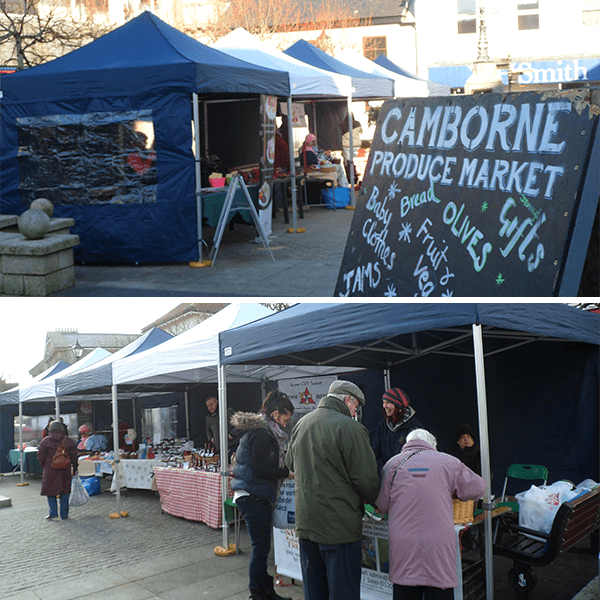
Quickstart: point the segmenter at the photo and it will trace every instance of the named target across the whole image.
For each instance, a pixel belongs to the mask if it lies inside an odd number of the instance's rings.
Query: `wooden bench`
[[[600,487],[561,505],[555,517],[549,534],[531,530],[506,520],[500,523],[498,534],[493,546],[493,553],[513,560],[513,567],[508,573],[509,582],[514,589],[516,600],[529,600],[529,594],[535,587],[537,580],[530,567],[543,566],[552,563],[558,555],[568,549],[587,536],[597,531],[600,525]]]

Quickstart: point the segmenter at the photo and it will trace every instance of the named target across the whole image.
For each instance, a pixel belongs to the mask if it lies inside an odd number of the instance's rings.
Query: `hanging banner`
[[[294,412],[296,416],[301,416],[310,412],[317,407],[321,399],[327,395],[331,383],[338,378],[334,376],[329,376],[325,377],[313,377],[299,378],[279,381],[279,389],[283,392],[288,395],[295,408]]]
[[[261,128],[260,130],[261,142],[260,175],[260,184],[258,198],[260,220],[267,236],[272,233],[272,211],[271,207],[272,197],[272,183],[274,171],[276,119],[277,111],[277,97],[273,96],[261,95]]]
[[[473,95],[389,100],[382,105],[335,292],[336,296],[472,297],[499,296],[557,296],[571,275],[566,268],[581,273],[591,230],[584,222],[594,218],[599,196],[598,166],[598,123],[599,107],[591,103],[589,89],[566,92]],[[582,229],[588,233],[573,235]]]

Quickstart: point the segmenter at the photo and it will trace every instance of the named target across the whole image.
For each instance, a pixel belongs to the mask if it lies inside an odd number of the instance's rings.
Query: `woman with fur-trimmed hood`
[[[252,553],[249,566],[249,586],[252,600],[289,600],[278,595],[274,590],[273,579],[267,572],[267,560],[271,547],[272,513],[277,501],[281,481],[286,478],[292,479],[293,475],[285,465],[285,454],[288,437],[285,428],[294,410],[294,406],[286,394],[276,390],[268,394],[259,413],[236,412],[230,420],[237,429],[241,436],[236,456],[231,487],[234,492],[234,500],[247,526],[252,545]]]

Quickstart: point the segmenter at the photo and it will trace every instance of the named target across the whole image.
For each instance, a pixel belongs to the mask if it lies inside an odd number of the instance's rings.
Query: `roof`
[[[76,331],[53,331],[46,334],[46,344],[45,357],[54,349],[65,348],[69,349],[78,341],[81,346],[85,349],[102,347],[111,352],[119,349],[127,345],[140,337],[140,334],[93,333],[80,333]]]
[[[394,94],[394,80],[372,73],[363,71],[333,57],[302,38],[283,52],[287,55],[318,68],[351,77],[353,89],[352,95],[354,99],[392,98]]]
[[[154,327],[163,327],[173,321],[190,314],[197,314],[210,316],[218,312],[228,306],[228,303],[182,303],[164,315],[148,325],[142,328],[142,333]]]
[[[486,352],[496,353],[515,346],[515,339],[519,339],[518,345],[554,339],[600,345],[600,319],[598,315],[561,304],[453,304],[347,303],[331,304],[299,304],[257,322],[226,331],[221,334],[222,353],[221,360],[225,364],[295,364],[332,365],[390,369],[397,364],[432,353],[464,355],[473,354],[471,325],[482,324],[487,341]]]
[[[316,68],[285,54],[263,42],[257,37],[251,34],[242,28],[238,28],[216,42],[213,46],[233,57],[242,58],[254,64],[280,70],[284,70],[289,74],[291,90],[291,95],[297,97],[346,97],[351,94],[352,82],[350,77]]]
[[[305,25],[309,23],[316,23],[320,20],[330,22],[337,20],[342,23],[351,20],[369,20],[379,23],[401,23],[407,10],[414,10],[414,0],[379,0],[375,3],[371,0],[329,0],[326,4],[321,0],[306,0],[296,6],[288,7],[287,11],[277,12],[276,17],[280,21],[272,23],[276,29],[279,25],[285,30],[284,19],[288,18],[292,21],[288,25],[290,29],[296,29],[298,25]],[[260,6],[252,7],[253,3],[258,3],[258,0],[245,0],[244,5],[250,14],[260,14],[261,10]]]
[[[121,96],[159,95],[177,92],[207,94],[267,94],[289,96],[289,76],[285,73],[255,66],[222,53],[197,41],[164,22],[150,12],[145,12],[122,26],[80,48],[47,63],[2,77],[2,104],[33,102],[43,98],[45,102]]]

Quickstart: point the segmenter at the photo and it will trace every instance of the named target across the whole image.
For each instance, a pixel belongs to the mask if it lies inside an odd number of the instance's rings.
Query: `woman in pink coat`
[[[62,424],[58,421],[53,421],[49,426],[49,435],[41,441],[38,450],[38,459],[43,469],[42,478],[41,495],[47,496],[49,508],[49,515],[45,518],[51,520],[59,517],[57,501],[58,496],[60,500],[60,517],[64,520],[68,518],[69,510],[69,500],[71,489],[71,483],[72,473],[77,475],[78,465],[78,455],[75,442],[66,436]],[[54,456],[63,439],[65,448],[71,460],[70,466],[65,469],[54,469],[51,465]]]
[[[482,496],[485,490],[485,481],[454,457],[437,451],[435,437],[424,429],[416,429],[409,434],[400,454],[393,457],[385,464],[382,472],[381,487],[376,503],[381,512],[389,515],[390,579],[393,584],[393,600],[444,600],[453,598],[453,588],[458,585],[456,566],[456,540],[454,526],[452,499],[453,495],[463,501],[476,499]]]

